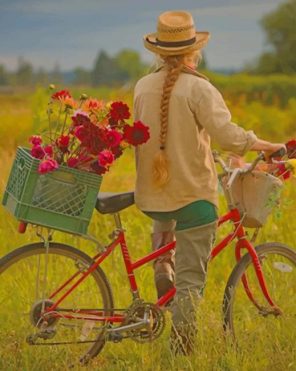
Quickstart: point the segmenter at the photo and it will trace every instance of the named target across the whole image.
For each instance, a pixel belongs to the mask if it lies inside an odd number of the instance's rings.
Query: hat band
[[[177,41],[173,42],[162,41],[156,38],[156,42],[154,42],[150,41],[147,37],[147,41],[152,44],[163,47],[179,47],[193,45],[196,41],[196,37],[194,37],[194,38],[186,40],[181,41]]]

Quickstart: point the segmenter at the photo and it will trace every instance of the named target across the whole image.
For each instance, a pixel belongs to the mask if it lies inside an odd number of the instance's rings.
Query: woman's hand
[[[286,153],[286,148],[285,144],[281,143],[272,143],[259,139],[257,139],[257,140],[252,147],[251,150],[256,151],[263,151],[265,155],[266,160],[268,161],[271,155],[279,150],[284,149]]]

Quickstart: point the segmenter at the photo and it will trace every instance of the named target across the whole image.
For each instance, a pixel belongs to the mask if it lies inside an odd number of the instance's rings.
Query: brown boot
[[[175,267],[174,250],[171,250],[166,253],[155,260],[154,265],[154,275],[158,298],[162,296],[172,288],[174,287],[174,279],[175,273],[174,271]],[[153,251],[156,250],[165,245],[175,240],[173,231],[168,231],[164,232],[151,233]]]

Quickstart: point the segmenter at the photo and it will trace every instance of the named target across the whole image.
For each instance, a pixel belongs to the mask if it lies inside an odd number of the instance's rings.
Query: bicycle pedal
[[[107,340],[110,341],[111,341],[115,343],[121,342],[123,339],[124,338],[123,335],[117,332],[112,332],[110,333],[109,334]]]

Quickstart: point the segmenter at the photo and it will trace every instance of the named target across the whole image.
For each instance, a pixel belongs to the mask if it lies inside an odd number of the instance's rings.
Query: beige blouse
[[[242,155],[253,145],[257,138],[253,131],[247,131],[231,122],[231,115],[220,93],[205,77],[185,67],[172,90],[169,108],[169,119],[165,150],[169,159],[169,165],[170,181],[162,188],[156,188],[152,179],[152,167],[154,155],[159,149],[160,113],[160,104],[163,84],[166,73],[163,69],[145,76],[137,82],[134,93],[134,120],[140,120],[150,128],[150,138],[148,142],[136,148],[137,177],[135,191],[135,202],[140,209],[146,211],[170,211],[178,209],[194,201],[201,200],[208,200],[217,206],[218,202],[217,188],[218,184],[216,170],[211,151],[211,139],[219,144],[221,148]]]

